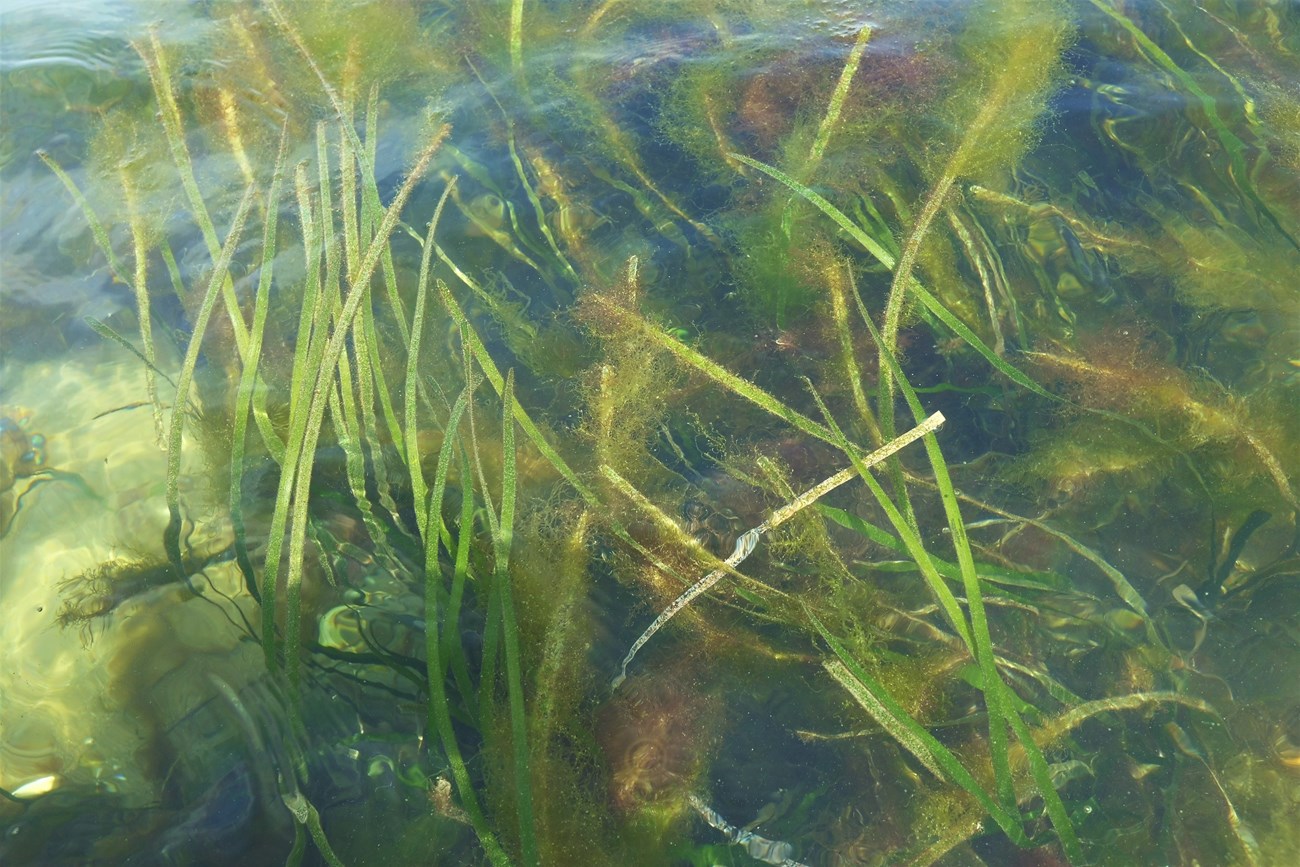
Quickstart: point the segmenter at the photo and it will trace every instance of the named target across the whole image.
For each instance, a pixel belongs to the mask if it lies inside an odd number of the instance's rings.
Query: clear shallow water
[[[0,779],[6,863],[730,863],[1287,863],[1300,846],[1291,817],[1300,798],[1295,508],[1300,302],[1295,290],[1298,28],[1290,7],[1170,4],[673,5],[533,4],[483,6],[78,4],[3,8],[0,254],[4,664]],[[958,492],[979,584],[972,590],[922,447],[910,445],[883,484],[916,515],[896,522],[859,480],[779,523],[780,507],[847,464],[808,384],[852,441],[873,445],[911,412],[878,392],[882,362],[853,292],[896,352],[924,410],[948,416],[937,440]],[[314,372],[370,243],[369,192],[405,203],[344,356],[309,459],[309,494],[283,483],[284,442],[294,443]],[[777,523],[750,558],[624,660],[642,629],[764,519]],[[176,385],[210,285],[217,287],[172,468],[167,460]],[[444,192],[416,361],[411,346],[425,231]],[[250,182],[254,191],[223,289],[212,268]],[[513,369],[516,448],[505,448],[500,375]],[[404,181],[440,122],[451,128],[406,195]],[[354,169],[337,106],[353,113],[366,158]],[[842,223],[745,157],[767,164],[826,201]],[[279,205],[267,209],[280,132],[286,141]],[[458,410],[470,347],[474,426]],[[445,454],[448,484],[433,522],[426,511]],[[279,213],[274,256],[262,245],[268,210]],[[169,91],[187,147],[166,134]],[[269,568],[267,548],[282,520],[287,544]],[[240,381],[261,328],[257,377]]]

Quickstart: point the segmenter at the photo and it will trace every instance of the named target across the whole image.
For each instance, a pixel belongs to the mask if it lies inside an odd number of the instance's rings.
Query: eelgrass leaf
[[[1196,100],[1229,159],[1229,176],[1259,212],[1293,248],[1300,250],[1300,243],[1282,224],[1277,216],[1262,199],[1251,180],[1252,174],[1245,162],[1247,146],[1229,127],[1219,115],[1219,101],[1200,86],[1194,77],[1181,67],[1154,41],[1126,15],[1116,9],[1106,0],[1091,0],[1092,4],[1126,31],[1149,58],[1158,66],[1173,76]]]
[[[823,667],[873,719],[878,725],[938,779],[944,782],[948,779],[926,742],[916,734],[915,728],[920,724],[905,718],[883,702],[879,696],[884,688],[852,673],[841,659],[823,661]]]
[[[297,799],[301,801],[302,807],[294,812],[296,819],[300,814],[304,817],[299,819],[300,824],[306,828],[312,841],[329,867],[343,867],[343,863],[333,850],[324,832],[318,810],[299,792],[295,792]]]
[[[440,245],[435,242],[434,251],[442,262],[449,268],[459,281],[471,290],[496,321],[520,331],[530,339],[535,339],[538,333],[531,322],[510,315],[498,297],[483,286],[473,276],[462,270]]]
[[[872,33],[871,25],[864,25],[859,31],[828,104],[803,169],[804,176],[809,178],[820,164],[832,135],[837,127],[842,109]]]
[[[984,693],[989,716],[990,750],[999,797],[1009,810],[1016,810],[1017,799],[1011,774],[1009,752],[1003,721],[1014,731],[1025,752],[1032,776],[1044,801],[1045,808],[1069,861],[1076,864],[1083,863],[1083,853],[1072,822],[1056,789],[1044,756],[1013,705],[1011,692],[998,670],[977,573],[957,495],[936,437],[925,437],[925,444],[951,533],[966,594],[976,659],[982,675]],[[913,415],[919,420],[925,413],[892,349],[880,342],[881,351]],[[870,318],[866,316],[865,323],[877,341],[883,340]]]
[[[335,319],[335,328],[325,345],[315,372],[315,382],[309,395],[302,395],[308,401],[305,424],[298,453],[297,468],[293,475],[292,520],[290,527],[288,575],[286,579],[287,604],[286,629],[286,667],[291,687],[297,689],[301,666],[297,617],[298,595],[301,583],[310,490],[315,452],[334,375],[360,304],[367,296],[366,288],[400,213],[449,130],[444,125],[428,139],[386,213],[376,234],[348,280],[349,291],[340,313]],[[282,474],[282,483],[290,473],[287,468]],[[268,574],[271,561],[268,554]]]
[[[639,651],[669,620],[697,598],[708,591],[727,574],[731,574],[770,594],[773,588],[747,578],[735,568],[755,550],[762,535],[779,527],[832,491],[856,476],[865,474],[871,466],[886,460],[911,443],[942,425],[945,419],[941,413],[935,413],[912,429],[867,455],[854,457],[853,466],[834,474],[796,497],[792,494],[787,503],[771,512],[766,519],[737,538],[733,552],[727,559],[676,597],[651,623],[632,644],[621,662],[620,670],[611,683],[614,690],[626,679],[628,667]],[[677,537],[699,556],[705,553],[701,544],[686,533],[609,465],[601,464],[601,472],[626,496],[655,518],[658,525]]]
[[[598,509],[603,508],[600,499],[559,454],[520,403],[516,399],[512,410],[516,420],[542,455],[583,499],[588,505]],[[499,395],[503,392],[504,380],[498,367],[452,293],[445,283],[438,281],[443,302],[459,329],[460,333],[488,381]],[[611,527],[616,536],[648,560],[659,570],[685,584],[688,580],[631,536],[621,523],[614,521]]]
[[[1068,590],[1068,579],[1058,573],[1017,571],[993,566],[982,562],[977,568],[981,578],[992,583],[1021,589],[1039,591]],[[819,503],[818,508],[821,513],[839,525],[863,535],[876,544],[903,555],[907,555],[907,547],[899,538],[886,530],[842,509]],[[939,573],[949,579],[960,580],[960,568],[957,563],[932,555],[931,559]]]
[[[265,204],[265,219],[259,270],[259,279],[255,294],[249,348],[244,359],[236,395],[230,465],[230,516],[235,542],[236,559],[250,594],[260,604],[261,598],[253,565],[248,551],[247,536],[243,518],[243,482],[247,427],[260,363],[274,266],[281,186],[287,145],[287,125],[282,128],[280,146]]]
[[[839,343],[839,360],[843,373],[844,381],[848,382],[859,422],[865,427],[872,441],[877,444],[884,442],[884,434],[880,429],[878,420],[868,403],[863,383],[863,376],[858,362],[848,308],[847,297],[852,280],[852,275],[846,263],[840,263],[827,270],[825,277],[831,303],[831,316]]]
[[[1122,572],[1117,569],[1096,551],[1071,536],[1043,521],[1010,513],[990,504],[980,503],[981,508],[1014,521],[1023,523],[1059,540],[1077,554],[1094,565],[1110,582],[1120,599],[1143,620],[1146,638],[1156,647],[1165,648],[1164,640],[1155,627],[1143,597]]]
[[[366,370],[371,387],[371,402],[366,405],[365,416],[368,433],[368,454],[374,467],[375,483],[379,501],[391,517],[394,526],[404,528],[399,507],[390,482],[389,463],[392,459],[384,446],[384,438],[380,436],[379,417],[383,422],[383,435],[398,447],[398,455],[404,457],[405,453],[403,428],[397,416],[393,394],[384,371],[383,359],[385,355],[373,312],[360,323],[365,334]]]
[[[184,286],[179,266],[176,260],[170,244],[165,237],[159,240],[159,248],[172,286],[174,297],[184,306],[187,293]]]
[[[1007,718],[1025,753],[1032,777],[1043,801],[1045,810],[1060,841],[1068,862],[1077,865],[1085,863],[1083,851],[1072,821],[1057,790],[1050,768],[1042,751],[1018,712],[1009,707]],[[1010,690],[999,680],[999,689]]]
[[[100,320],[87,315],[83,320],[93,331],[102,337],[120,345],[167,382],[175,389],[176,383],[171,377],[155,365],[138,349],[126,338]]]
[[[394,422],[391,399],[384,376],[377,333],[374,326],[373,295],[368,285],[368,296],[360,306],[352,336],[355,364],[357,372],[356,386],[361,438],[379,503],[388,513],[396,527],[402,526],[388,479],[387,460],[378,435],[376,404],[384,415],[388,435],[400,446],[402,435],[401,429]],[[357,204],[358,170],[359,157],[353,153],[348,137],[342,136],[340,142],[340,175],[345,254],[351,267],[362,242]],[[375,542],[382,548],[391,548],[386,542],[387,534],[380,531]]]
[[[285,867],[300,867],[305,856],[308,838],[304,824],[294,822],[294,840],[285,861]]]
[[[337,444],[343,450],[346,479],[353,501],[380,556],[384,553],[386,532],[379,525],[367,493],[366,461],[362,451],[362,443],[365,437],[360,416],[359,398],[361,371],[354,372],[346,350],[339,358],[336,380],[330,384],[330,391],[327,405]]]
[[[1016,810],[1016,798],[1010,768],[1007,733],[1003,720],[1015,716],[996,665],[979,578],[976,572],[965,525],[947,467],[935,436],[926,436],[925,445],[948,524],[966,598],[972,636],[976,644],[972,649],[983,676],[984,690],[989,716],[990,752],[999,800],[1008,810]],[[891,349],[882,343],[880,349],[915,418],[924,417],[924,410]],[[883,340],[882,336],[868,316],[866,322],[874,340]]]
[[[943,610],[950,625],[960,637],[973,656],[976,652],[969,626],[958,602],[939,574],[928,552],[915,529],[864,465],[857,449],[849,443],[818,393],[809,384],[811,394],[827,421],[833,438],[832,443],[846,453],[903,540],[909,554],[917,564],[931,591]]]
[[[474,535],[473,531],[475,503],[470,482],[472,475],[466,450],[462,447],[457,449],[460,465],[459,469],[463,487],[457,535],[455,542],[452,585],[447,604],[446,623],[442,643],[446,660],[444,667],[450,669],[462,696],[466,709],[472,709],[474,691],[464,648],[460,638],[459,623],[465,588],[470,578],[469,561]]]
[[[80,189],[59,163],[44,150],[37,150],[36,155],[56,175],[66,188],[85,218],[98,247],[105,256],[113,277],[123,285],[131,286],[131,282],[122,264],[114,251],[106,230],[98,216]]]
[[[182,118],[175,94],[169,59],[161,44],[156,27],[151,27],[149,33],[151,52],[138,43],[133,46],[142,59],[148,72],[159,108],[158,115],[194,219],[200,230],[214,264],[220,255],[221,244],[213,221],[195,176],[193,161],[186,140]],[[249,339],[248,330],[240,312],[232,281],[227,274],[221,288],[224,303],[231,322],[235,344],[242,362],[246,353]]]
[[[366,113],[366,135],[360,155],[362,187],[362,228],[365,233],[373,233],[382,219],[383,210],[374,169],[379,138],[378,133],[380,83],[375,82],[370,91]],[[383,255],[381,264],[384,283],[389,301],[395,315],[403,345],[409,351],[411,335],[407,328],[403,304],[398,289],[397,278],[390,246]],[[435,223],[439,218],[441,210],[441,206],[435,208]],[[453,178],[448,183],[455,183]]]
[[[513,540],[517,487],[517,474],[513,412],[514,396],[514,373],[512,368],[507,373],[502,401],[503,407],[502,432],[502,481],[501,514],[494,540],[496,581],[501,612],[507,688],[513,750],[515,787],[522,855],[525,864],[534,865],[540,863],[534,816],[527,722],[525,713],[518,627],[508,566]]]
[[[438,733],[464,810],[489,860],[498,867],[509,864],[510,860],[485,819],[453,728],[446,688],[446,669],[443,662],[444,646],[458,636],[458,627],[449,609],[445,622],[439,605],[440,593],[439,536],[430,530],[425,537],[425,638],[429,696],[429,728]],[[457,444],[460,420],[471,398],[472,383],[468,385],[453,405],[438,457],[434,480],[423,524],[428,528],[438,527],[442,521],[441,511],[451,459]],[[472,489],[467,475],[462,474],[462,498],[472,503]],[[466,543],[472,535],[472,527],[463,523],[460,529],[460,544]]]
[[[304,284],[291,371],[289,421],[276,496],[268,532],[262,584],[262,643],[268,669],[275,672],[279,667],[276,638],[280,558],[288,519],[294,481],[304,440],[310,400],[308,389],[324,352],[329,315],[321,293],[323,248],[337,243],[330,228],[329,210],[321,207],[319,220],[313,207],[310,184],[305,163],[300,163],[295,169],[295,191],[299,209],[299,224],[302,234],[306,279]],[[324,125],[317,125],[318,141],[324,134]],[[286,611],[296,603],[286,599]],[[321,195],[328,198],[328,190],[322,190]]]
[[[755,529],[739,536],[732,555],[697,581],[691,584],[666,607],[656,617],[628,649],[621,663],[619,671],[611,681],[611,689],[616,689],[626,680],[628,667],[639,652],[663,625],[697,598],[708,591],[728,573],[735,575],[746,581],[750,580],[737,571],[736,566],[757,546],[758,534]],[[683,530],[610,466],[602,464],[601,471],[617,489],[657,520],[658,525],[674,535],[698,556],[707,554],[699,542],[687,536]]]
[[[831,649],[847,678],[836,677],[844,686],[849,677],[860,686],[862,693],[870,695],[873,705],[882,715],[877,721],[892,734],[902,734],[900,744],[911,751],[915,749],[922,755],[913,754],[928,767],[936,767],[942,772],[940,776],[954,782],[972,796],[1013,842],[1026,848],[1029,844],[1018,814],[1007,810],[992,798],[954,754],[943,745],[897,703],[885,688],[870,676],[806,605],[805,613],[817,632]],[[836,672],[830,668],[833,662],[827,663],[829,673],[835,676]],[[851,691],[856,701],[860,694]]]
[[[513,530],[517,493],[517,456],[515,452],[515,425],[512,408],[514,401],[514,368],[507,371],[502,400],[503,406],[502,435],[503,451],[501,508],[498,534],[494,545],[498,569],[504,572],[508,567],[513,538]]]
[[[883,265],[891,270],[895,267],[896,259],[883,245],[864,231],[824,197],[779,169],[740,153],[731,153],[727,155],[764,173],[788,187],[830,218]]]
[[[509,27],[509,50],[512,72],[517,82],[522,85],[525,70],[522,57],[523,0],[511,0]]]
[[[638,312],[626,309],[610,299],[596,299],[602,308],[626,324],[636,328],[645,339],[735,394],[751,402],[803,432],[830,444],[836,444],[835,438],[829,429],[790,407],[762,388],[737,375],[642,317]]]
[[[1104,713],[1141,710],[1151,705],[1166,704],[1178,704],[1217,720],[1221,717],[1211,704],[1194,696],[1170,691],[1155,690],[1110,697],[1080,703],[1049,719],[1037,728],[1037,734],[1044,745],[1049,745],[1059,740],[1087,721]]]
[[[517,176],[532,208],[537,225],[547,244],[550,253],[559,264],[575,287],[580,283],[580,278],[560,248],[551,229],[542,203],[519,155],[514,128],[514,120],[482,77],[475,65],[467,58],[470,68],[502,115],[505,126],[508,151]],[[511,20],[511,46],[512,62],[517,61],[518,41],[519,36],[516,30],[522,19],[522,0],[513,0]],[[514,72],[517,86],[522,86],[523,67],[515,67]]]
[[[479,667],[479,717],[485,729],[490,729],[495,700],[494,689],[502,629],[499,598],[501,581],[499,572],[494,569],[480,582],[479,592],[483,599],[484,619]],[[472,388],[467,413],[470,445],[469,449],[478,482],[479,493],[483,502],[481,513],[486,520],[488,532],[496,556],[500,537],[499,520],[489,486],[477,432],[474,395]],[[476,386],[479,381],[473,358],[462,335],[462,360],[466,382]],[[472,490],[473,480],[469,479],[462,483]]]
[[[1053,395],[1027,375],[998,355],[964,323],[954,315],[927,289],[916,278],[910,277],[906,288],[937,318],[1002,374],[1020,386],[1040,396],[1055,399]],[[825,198],[774,167],[734,152],[731,156],[785,184],[828,216],[886,267],[893,271],[899,261],[877,241],[866,233]]]
[[[739,396],[752,402],[805,433],[846,451],[860,473],[862,469],[860,465],[864,450],[848,441],[832,420],[828,418],[829,426],[820,424],[793,409],[766,391],[729,371],[661,329],[657,329],[634,312],[623,309],[612,301],[601,302],[606,309],[636,326],[647,339]],[[933,565],[910,516],[910,505],[905,505],[903,510],[891,500],[875,479],[867,475],[864,480],[894,524],[943,608],[951,624],[974,654],[974,647],[959,605]],[[902,503],[907,504],[906,492],[904,488],[899,495]]]
[[[339,152],[338,164],[339,190],[339,213],[343,238],[343,249],[347,265],[344,270],[350,272],[358,263],[361,243],[357,196],[358,160],[362,157],[354,150],[353,143],[355,136],[349,136],[340,127],[338,144]],[[351,126],[352,119],[350,109],[337,126]]]
[[[143,353],[101,324],[103,330],[95,329],[104,336],[111,332],[113,338],[145,362],[146,387],[160,445],[162,441],[162,414],[154,377],[161,374],[171,384],[171,379],[157,369],[153,344],[149,294],[147,288],[147,269],[148,251],[143,237],[144,233],[138,224],[138,215],[133,212],[130,221],[136,269],[133,279],[128,280],[111,244],[104,227],[94,210],[71,178],[47,152],[38,149],[37,155],[56,175],[64,185],[82,212],[91,230],[92,236],[104,254],[115,279],[132,289],[136,299]],[[96,321],[87,317],[88,324]],[[123,178],[124,189],[128,182]],[[133,200],[133,196],[127,195],[128,200]]]
[[[436,207],[427,232],[416,289],[416,301],[406,361],[404,392],[404,410],[405,424],[402,435],[403,451],[411,481],[418,531],[427,544],[424,506],[428,490],[420,463],[418,440],[418,406],[417,391],[419,359],[422,345],[426,304],[430,288],[430,269],[433,240],[445,202],[455,182],[453,177],[445,187]],[[438,528],[435,528],[435,542]]]
[[[182,518],[179,506],[179,477],[185,407],[202,343],[220,287],[227,278],[229,268],[243,231],[256,191],[255,185],[248,185],[236,211],[225,243],[216,259],[206,292],[193,324],[192,334],[177,381],[177,395],[174,401],[169,425],[165,498],[169,513],[169,521],[163,539],[168,556],[179,578],[185,577],[180,546]]]
[[[587,544],[592,522],[591,510],[582,509],[564,545],[556,578],[555,601],[550,619],[547,624],[533,691],[536,708],[533,715],[533,742],[544,750],[549,745],[554,732],[561,698],[572,691],[575,674],[570,662],[580,651],[584,622],[579,609],[587,584],[588,561]]]
[[[379,102],[377,84],[371,91],[367,109],[367,139],[363,144],[353,124],[350,111],[326,76],[297,29],[288,18],[276,0],[268,0],[267,4],[269,11],[314,73],[335,110],[342,134],[348,139],[353,153],[360,164],[363,226],[372,239],[382,232],[385,238],[392,231],[383,229],[385,210],[381,202],[374,166],[377,141],[376,128]],[[384,280],[390,305],[394,310],[404,348],[408,348],[410,341],[403,305],[397,290],[397,283],[390,246],[385,242],[381,252]],[[422,381],[419,387],[419,394],[432,406]]]
[[[389,490],[382,457],[375,453],[378,438],[373,409],[372,375],[369,365],[369,351],[365,337],[365,325],[370,313],[367,297],[360,306],[350,333],[353,353],[344,352],[339,356],[336,381],[331,385],[327,404],[337,443],[344,453],[347,482],[353,501],[375,547],[374,556],[388,568],[397,568],[399,558],[389,540],[389,531],[380,521],[369,495],[369,480],[373,476],[377,492],[382,496]],[[327,296],[336,318],[342,315],[336,276],[326,280]],[[401,526],[394,503],[389,511],[396,526]],[[340,327],[337,320],[332,324],[336,330]],[[327,275],[333,274],[327,264]]]
[[[853,79],[858,69],[872,32],[871,25],[865,25],[860,29],[833,91],[808,154],[798,173],[804,181],[812,178],[823,159],[827,146],[836,127]],[[793,209],[795,198],[791,197],[782,212],[781,229],[786,238],[790,238],[792,231]]]

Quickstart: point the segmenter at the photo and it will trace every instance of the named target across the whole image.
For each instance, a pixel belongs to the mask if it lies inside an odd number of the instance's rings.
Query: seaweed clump
[[[1285,277],[1296,253],[1286,103],[1269,84],[1269,22],[1221,10],[1204,28],[1233,49],[1219,63],[1165,6],[1133,14],[1096,2],[950,5],[922,40],[931,4],[792,23],[785,6],[701,3],[692,18],[620,2],[392,12],[421,41],[394,43],[379,4],[342,4],[337,23],[315,5],[232,6],[213,44],[224,59],[188,89],[177,72],[185,58],[156,30],[138,41],[158,116],[109,114],[86,183],[46,157],[80,207],[102,258],[135,299],[137,335],[100,327],[150,370],[148,401],[167,455],[165,566],[110,562],[69,583],[64,625],[109,623],[123,599],[202,571],[182,550],[181,448],[201,447],[223,488],[252,639],[283,702],[284,755],[271,838],[300,856],[309,838],[328,862],[433,852],[443,861],[713,863],[739,854],[772,863],[1045,859],[1268,863],[1300,847],[1279,811],[1294,771],[1294,697],[1261,669],[1260,656],[1290,660],[1296,547],[1294,331]],[[352,731],[312,732],[321,697],[345,697]],[[364,781],[356,810],[331,795],[340,751]],[[1185,98],[1180,111],[1151,118],[1139,104],[1170,83]],[[179,185],[185,216],[158,224],[146,203]],[[176,334],[177,363],[158,347]]]

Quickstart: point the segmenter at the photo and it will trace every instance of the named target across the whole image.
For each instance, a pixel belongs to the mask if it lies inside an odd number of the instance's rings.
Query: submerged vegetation
[[[217,2],[198,45],[150,28],[132,43],[147,86],[103,107],[85,153],[40,153],[78,210],[95,252],[133,304],[93,329],[141,366],[164,469],[167,526],[156,544],[66,579],[59,621],[93,642],[150,592],[203,596],[237,641],[257,642],[265,670],[242,686],[211,676],[204,695],[250,756],[230,767],[158,767],[156,804],[125,804],[90,787],[9,798],[10,854],[37,863],[73,837],[99,853],[150,847],[201,864],[176,828],[220,846],[240,845],[288,862],[560,864],[1284,863],[1300,856],[1300,693],[1287,673],[1300,665],[1300,349],[1299,238],[1300,14],[1283,6],[1098,0],[836,5],[761,3],[403,3]],[[197,452],[223,500],[215,515],[187,500],[180,458]],[[156,720],[173,752],[199,721]],[[104,823],[78,819],[127,815],[111,846]],[[34,473],[15,449],[4,480]]]

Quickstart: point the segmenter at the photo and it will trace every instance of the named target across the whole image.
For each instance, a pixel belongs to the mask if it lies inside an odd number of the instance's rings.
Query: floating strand
[[[823,481],[772,513],[764,522],[742,534],[737,540],[733,552],[727,559],[723,568],[713,570],[687,589],[662,611],[630,648],[621,665],[620,673],[612,680],[611,689],[617,689],[626,678],[628,666],[639,651],[664,624],[699,596],[711,589],[723,576],[732,571],[754,551],[762,535],[778,527],[834,489],[858,475],[856,467],[848,467]],[[865,469],[881,462],[942,425],[945,419],[941,412],[935,412],[915,427],[863,457],[861,464]]]
[[[719,568],[709,573],[679,596],[661,613],[632,645],[622,663],[620,673],[612,680],[611,688],[616,689],[626,679],[627,667],[638,652],[665,623],[697,597],[706,592],[726,574],[729,569]],[[738,537],[733,553],[725,562],[727,567],[734,568],[747,557],[757,546],[761,532],[759,528],[753,528]]]
[[[709,825],[723,833],[731,844],[743,847],[750,857],[762,862],[780,867],[808,867],[800,862],[793,860],[794,847],[790,843],[768,839],[745,829],[738,828],[730,823],[695,794],[690,794],[688,800],[691,805]]]

